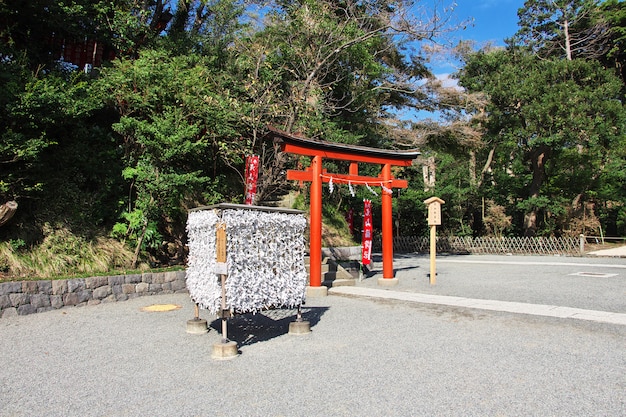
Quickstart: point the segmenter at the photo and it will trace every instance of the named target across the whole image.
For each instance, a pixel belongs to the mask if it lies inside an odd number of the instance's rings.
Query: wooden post
[[[430,270],[429,281],[430,285],[436,285],[436,225],[430,225]]]
[[[441,204],[445,203],[445,201],[437,197],[432,197],[424,201],[428,209],[428,223],[430,227],[430,280],[429,278],[430,285],[436,285],[436,226],[441,224]]]

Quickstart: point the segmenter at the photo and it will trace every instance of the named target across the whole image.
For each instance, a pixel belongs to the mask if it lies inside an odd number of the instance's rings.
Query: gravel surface
[[[0,320],[0,416],[605,416],[626,416],[626,326],[612,325],[390,301],[333,296],[309,299],[302,313],[311,323],[312,333],[302,336],[287,335],[288,324],[295,316],[292,310],[272,310],[263,314],[239,316],[229,322],[229,336],[239,344],[240,356],[226,361],[211,360],[212,345],[220,341],[219,322],[201,313],[213,326],[206,335],[186,334],[186,321],[193,317],[193,305],[185,293],[138,298],[123,302],[66,309]],[[166,312],[143,312],[142,306],[175,303],[183,308]],[[438,282],[445,286],[445,271]]]

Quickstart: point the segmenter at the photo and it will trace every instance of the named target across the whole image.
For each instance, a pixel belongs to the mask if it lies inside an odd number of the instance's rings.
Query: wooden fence
[[[437,252],[444,253],[469,254],[507,254],[530,255],[557,255],[580,256],[584,254],[584,238],[566,237],[504,237],[500,238],[492,237],[437,237]],[[408,236],[393,238],[394,252],[399,253],[428,253],[430,249],[429,238],[423,237]],[[373,242],[373,251],[382,251],[382,242],[379,235]]]

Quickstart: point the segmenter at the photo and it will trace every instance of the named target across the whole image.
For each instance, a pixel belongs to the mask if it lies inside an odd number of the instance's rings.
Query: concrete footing
[[[190,334],[204,334],[208,332],[207,320],[203,319],[195,318],[187,321],[186,332]]]
[[[213,346],[212,357],[213,359],[224,360],[231,359],[237,357],[239,352],[238,351],[237,343],[233,341],[224,341],[226,342],[215,343]]]
[[[397,278],[378,278],[378,285],[381,286],[389,287],[398,285],[399,282]]]
[[[298,321],[290,322],[289,327],[289,334],[292,335],[303,335],[307,334],[311,332],[310,327],[310,323],[309,321],[305,321],[301,320],[303,321]]]
[[[313,298],[318,297],[324,297],[328,295],[328,288],[325,286],[314,287],[312,286],[307,286],[306,289],[306,296],[309,297]]]

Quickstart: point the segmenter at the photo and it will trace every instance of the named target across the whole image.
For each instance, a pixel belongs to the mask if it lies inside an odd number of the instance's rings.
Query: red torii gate
[[[392,209],[392,188],[407,188],[407,181],[393,178],[391,172],[391,166],[410,166],[415,158],[421,153],[417,150],[387,150],[330,142],[307,138],[285,132],[270,126],[268,135],[279,143],[283,152],[313,157],[311,166],[304,171],[288,170],[286,179],[311,182],[310,199],[310,287],[321,287],[322,186],[322,182],[330,182],[364,184],[383,187],[382,193],[382,241],[383,263],[383,280],[379,284],[395,285],[393,268]],[[350,161],[349,174],[330,174],[322,169],[322,158]],[[358,162],[383,165],[378,177],[362,176],[358,174]]]

